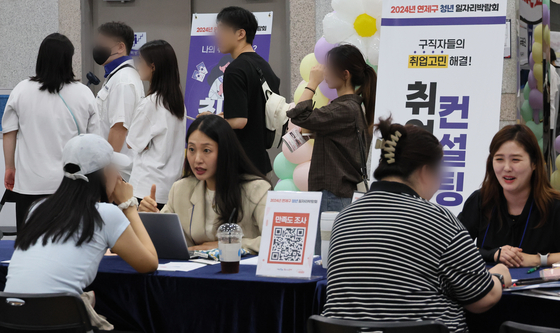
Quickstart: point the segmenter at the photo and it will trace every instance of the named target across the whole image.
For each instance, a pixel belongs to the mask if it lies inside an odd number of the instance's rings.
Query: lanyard
[[[534,201],[533,201],[530,208],[529,214],[527,218],[526,224],[524,230],[519,246],[520,249],[523,242],[527,227],[531,216],[534,203]],[[487,234],[489,229],[490,224],[490,220],[487,226],[483,240],[483,241],[480,248],[483,248]]]

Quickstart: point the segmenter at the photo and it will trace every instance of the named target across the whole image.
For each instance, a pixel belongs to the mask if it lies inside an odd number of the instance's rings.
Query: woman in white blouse
[[[138,69],[141,79],[150,82],[150,87],[146,97],[141,101],[134,115],[128,132],[127,145],[137,153],[133,165],[130,182],[134,189],[134,194],[138,199],[149,195],[151,187],[154,183],[159,190],[155,199],[160,209],[168,202],[168,193],[173,183],[181,177],[185,149],[184,144],[186,129],[186,122],[184,102],[180,87],[180,77],[177,59],[172,46],[164,40],[157,40],[146,43],[140,50]]]

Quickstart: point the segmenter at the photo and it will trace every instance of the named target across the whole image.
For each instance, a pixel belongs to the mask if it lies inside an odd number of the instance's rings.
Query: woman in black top
[[[490,146],[490,154],[487,161],[486,175],[481,189],[474,192],[466,202],[459,217],[473,239],[477,239],[477,246],[483,258],[488,262],[501,262],[510,267],[524,267],[545,266],[560,261],[560,194],[550,186],[546,173],[545,162],[536,138],[526,125],[511,125],[505,127],[496,134]]]

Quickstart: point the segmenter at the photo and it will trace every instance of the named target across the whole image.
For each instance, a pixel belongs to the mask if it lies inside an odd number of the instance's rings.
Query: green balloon
[[[525,100],[522,105],[521,110],[521,116],[525,122],[532,121],[533,119],[533,112],[532,108],[531,108],[528,100]]]
[[[523,91],[525,101],[528,101],[529,99],[530,91],[531,89],[528,83],[527,83],[524,88]]]
[[[550,8],[550,1],[548,0],[543,0],[542,3],[545,4]]]
[[[543,122],[540,122],[538,125],[536,124],[532,121],[528,121],[527,123],[526,121],[526,127],[527,125],[534,134],[537,139],[538,140],[542,140],[543,134]]]
[[[274,191],[300,191],[294,183],[293,179],[285,179],[283,180],[282,180],[275,186]]]
[[[277,155],[277,156],[274,161],[273,166],[274,171],[278,178],[283,180],[286,179],[292,179],[293,177],[293,173],[297,165],[288,161],[285,157],[283,153],[282,152]]]

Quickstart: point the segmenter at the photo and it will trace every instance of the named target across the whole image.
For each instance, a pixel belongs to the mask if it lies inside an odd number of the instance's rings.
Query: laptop
[[[138,213],[153,243],[158,255],[159,259],[189,260],[190,258],[188,247],[182,227],[179,218],[177,214],[151,213]]]

